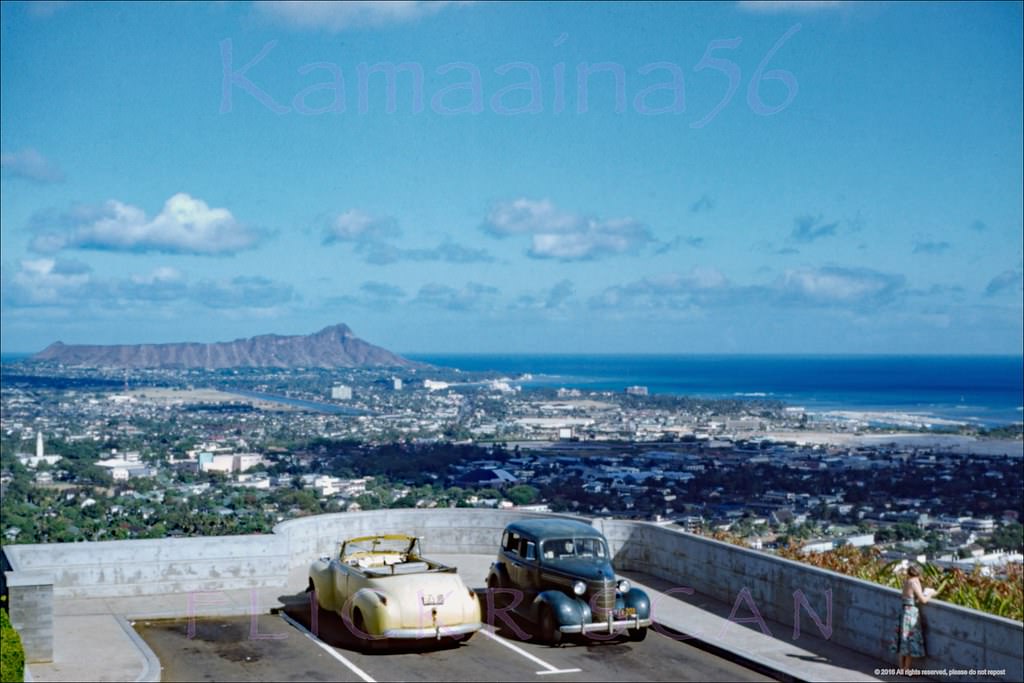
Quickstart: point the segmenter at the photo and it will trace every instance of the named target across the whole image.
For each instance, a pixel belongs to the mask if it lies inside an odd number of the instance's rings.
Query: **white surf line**
[[[502,645],[514,651],[533,662],[545,668],[544,671],[534,672],[538,675],[545,675],[582,672],[580,668],[564,669],[560,669],[531,654],[508,640],[499,636],[487,628],[482,628],[479,632]]]
[[[377,683],[374,679],[367,674],[360,668],[336,651],[336,649],[326,644],[302,625],[283,612],[280,612],[280,616],[290,624],[299,630],[316,644],[362,679],[366,683]]]

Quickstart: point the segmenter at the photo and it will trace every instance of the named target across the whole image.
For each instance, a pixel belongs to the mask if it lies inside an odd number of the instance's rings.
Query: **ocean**
[[[836,410],[900,412],[992,426],[1021,422],[1024,417],[1024,357],[987,356],[750,356],[708,355],[678,356],[642,355],[491,355],[409,354],[411,359],[467,371],[495,371],[516,379],[528,373],[533,378],[516,383],[531,386],[559,386],[591,391],[622,391],[630,385],[646,386],[650,393],[715,398],[769,399],[819,412]]]

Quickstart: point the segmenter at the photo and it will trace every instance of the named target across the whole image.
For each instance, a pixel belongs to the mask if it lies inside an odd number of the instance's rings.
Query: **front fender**
[[[651,609],[651,605],[649,597],[644,591],[636,588],[632,588],[627,593],[621,594],[622,607],[636,609],[636,615],[642,619],[646,619],[650,617]]]
[[[546,607],[551,609],[559,626],[591,622],[591,610],[589,605],[583,600],[556,590],[548,590],[538,594],[531,607],[531,616],[535,622],[539,622],[541,610]]]
[[[340,605],[335,605],[334,584],[330,565],[328,561],[322,560],[317,560],[311,564],[309,571],[309,578],[313,585],[316,597],[319,607],[328,610],[334,611],[340,608]]]

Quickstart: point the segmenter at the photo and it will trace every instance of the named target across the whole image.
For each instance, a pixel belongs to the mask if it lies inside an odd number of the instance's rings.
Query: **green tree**
[[[365,493],[355,497],[355,502],[364,510],[370,510],[379,509],[381,506],[381,501],[377,496],[371,493]]]
[[[506,497],[517,505],[527,505],[533,503],[537,498],[539,492],[537,488],[527,485],[517,485],[506,490]]]
[[[921,539],[924,535],[924,531],[916,525],[905,522],[900,522],[895,525],[895,532],[898,540],[914,540]]]
[[[1014,522],[1003,526],[998,529],[992,534],[991,539],[985,544],[988,549],[1006,549],[1018,552],[1024,551],[1024,527],[1020,523]]]

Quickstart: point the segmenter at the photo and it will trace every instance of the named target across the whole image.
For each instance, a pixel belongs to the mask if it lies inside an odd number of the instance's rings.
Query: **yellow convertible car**
[[[377,535],[350,539],[344,542],[337,558],[321,558],[311,564],[307,591],[314,591],[317,604],[323,609],[337,612],[354,635],[365,641],[424,639],[467,639],[482,626],[480,606],[476,594],[465,585],[454,568],[420,556],[418,537],[404,535]]]

